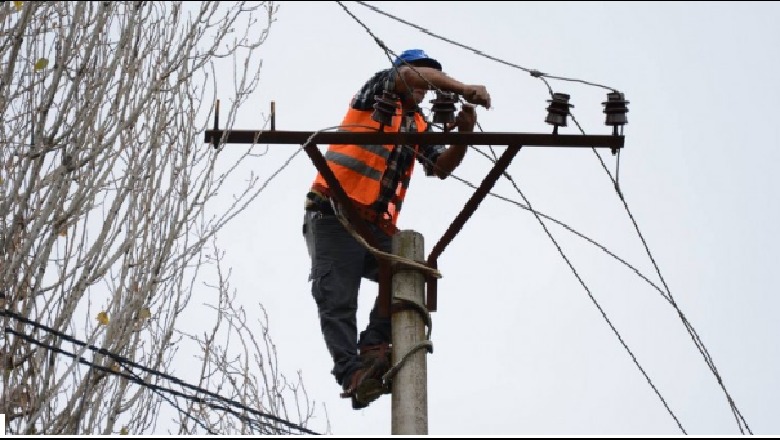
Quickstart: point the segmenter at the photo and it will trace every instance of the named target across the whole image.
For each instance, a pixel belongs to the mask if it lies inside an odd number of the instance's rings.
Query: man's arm
[[[465,155],[468,146],[464,144],[453,144],[445,151],[440,154],[437,160],[434,168],[437,176],[442,179],[448,177],[461,162]],[[464,104],[461,110],[458,114],[454,123],[459,132],[472,132],[476,121],[476,108],[472,105]]]
[[[479,85],[467,85],[434,68],[402,66],[398,69],[395,84],[395,91],[399,93],[410,93],[415,89],[422,89],[427,90],[436,89],[461,95],[467,102],[490,108],[491,101],[490,96],[485,86]],[[445,151],[440,154],[434,167],[434,172],[439,178],[443,179],[450,175],[455,168],[461,163],[466,153],[467,145],[453,144]],[[453,127],[457,126],[459,132],[472,132],[476,121],[476,111],[473,105],[464,104],[457,116]]]
[[[434,68],[402,66],[397,71],[397,77],[395,83],[395,91],[399,93],[405,93],[410,92],[414,89],[436,90],[437,88],[444,91],[452,92],[462,96],[468,103],[480,105],[486,108],[490,108],[490,96],[485,87],[481,85],[467,85],[457,80]]]

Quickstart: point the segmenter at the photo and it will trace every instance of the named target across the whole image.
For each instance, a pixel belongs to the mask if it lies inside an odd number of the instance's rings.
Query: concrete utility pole
[[[426,350],[417,350],[407,360],[392,380],[391,435],[428,435],[427,377]],[[412,308],[402,308],[392,313],[392,340],[393,362],[396,363],[426,338],[425,322],[419,311]],[[424,307],[424,296],[425,280],[423,275],[419,270],[403,268],[392,276],[392,285],[393,305],[402,304],[406,301],[414,302]],[[394,235],[392,241],[392,254],[416,261],[424,260],[424,243],[422,234],[409,230],[403,230]]]

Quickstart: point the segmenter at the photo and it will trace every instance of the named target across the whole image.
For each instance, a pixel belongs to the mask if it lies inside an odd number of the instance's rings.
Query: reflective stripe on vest
[[[395,145],[391,144],[383,145],[335,145],[330,145],[325,155],[326,160],[344,190],[351,199],[367,207],[372,205],[377,199],[379,195],[382,175],[387,167],[387,160]],[[380,124],[372,119],[372,110],[363,111],[350,108],[342,122],[341,130],[356,132],[374,131],[378,130]],[[388,209],[392,223],[396,224],[401,205],[410,182],[415,160],[411,164],[400,179],[398,187]],[[392,117],[392,125],[384,126],[384,132],[398,132],[402,119],[400,113]],[[313,186],[314,188],[327,193],[328,186],[321,174],[317,174]],[[414,117],[418,133],[427,130],[427,124],[421,115],[416,112]],[[419,148],[415,146],[416,154]]]
[[[382,172],[372,167],[359,159],[350,156],[346,154],[334,151],[327,151],[325,155],[326,160],[330,162],[347,168],[357,173],[374,180],[379,180],[382,176]]]

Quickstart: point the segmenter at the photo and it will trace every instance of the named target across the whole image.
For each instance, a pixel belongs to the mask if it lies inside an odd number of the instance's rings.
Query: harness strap
[[[389,236],[391,236],[398,232],[398,228],[393,224],[391,220],[379,215],[376,210],[357,202],[353,202],[356,210],[363,220],[378,226],[384,232]],[[334,206],[336,203],[329,196],[323,188],[312,188],[307,196],[305,209],[321,212],[325,214],[335,214]]]

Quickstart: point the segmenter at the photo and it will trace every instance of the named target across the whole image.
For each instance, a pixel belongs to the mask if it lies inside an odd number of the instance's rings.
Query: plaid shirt
[[[414,146],[398,145],[391,153],[381,180],[380,193],[374,207],[380,212],[385,212],[389,203],[395,194],[398,185],[405,171],[411,167],[415,157]],[[395,69],[386,69],[375,74],[372,78],[368,80],[354,97],[351,106],[357,110],[374,110],[375,96],[381,96],[386,88],[392,90],[395,86]],[[417,159],[424,167],[426,176],[435,175],[433,166],[441,153],[447,149],[442,145],[420,145],[420,150]],[[424,116],[419,108],[405,113],[402,120],[400,131],[409,132],[419,131],[414,119],[414,113],[419,113]],[[426,131],[430,131],[430,123]]]

